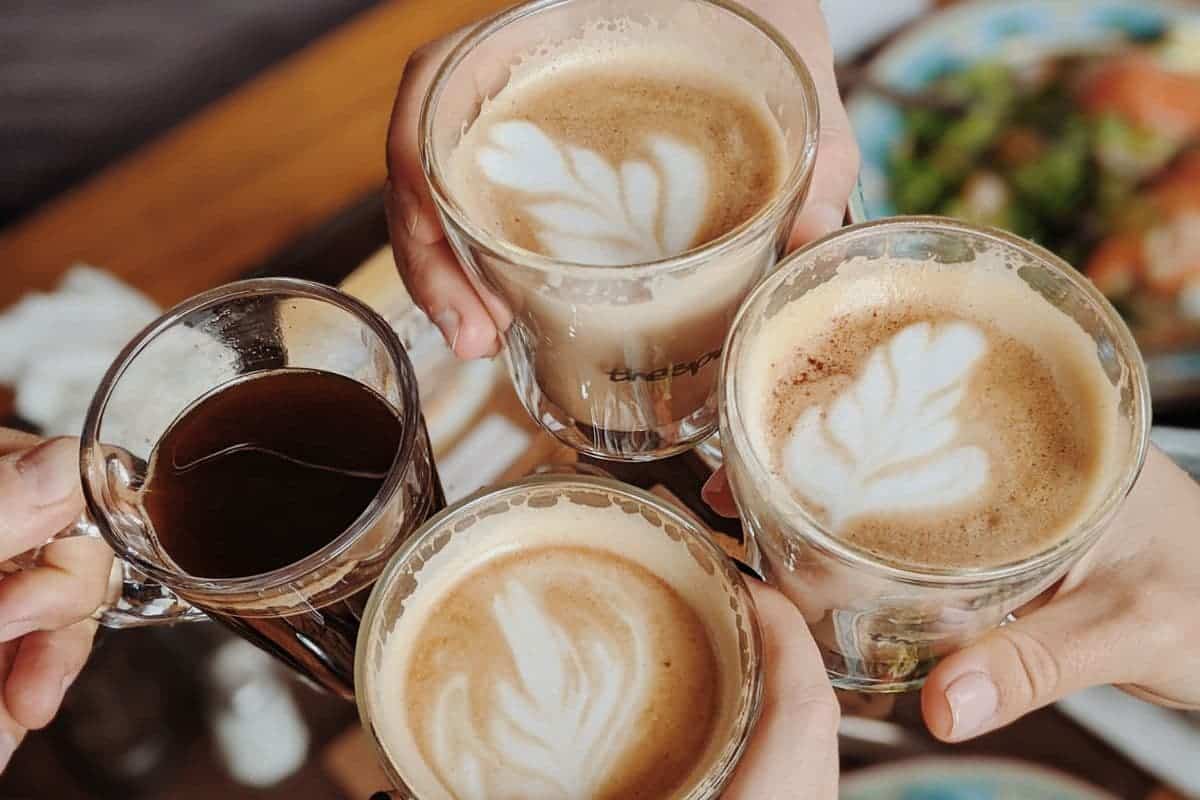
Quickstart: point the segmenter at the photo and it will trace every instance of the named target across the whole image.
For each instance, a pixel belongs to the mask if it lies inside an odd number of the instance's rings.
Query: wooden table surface
[[[415,47],[510,4],[507,0],[396,0],[382,3],[273,68],[0,235],[0,309],[31,288],[48,289],[73,262],[83,261],[105,268],[165,306],[235,278],[365,194],[379,188],[385,179],[384,143],[389,114],[405,60]]]

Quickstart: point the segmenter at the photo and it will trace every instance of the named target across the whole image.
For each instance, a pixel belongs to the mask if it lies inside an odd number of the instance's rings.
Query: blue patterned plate
[[[843,778],[839,794],[841,800],[1116,800],[1113,796],[1059,772],[1015,760],[967,757],[918,759],[856,771]]]

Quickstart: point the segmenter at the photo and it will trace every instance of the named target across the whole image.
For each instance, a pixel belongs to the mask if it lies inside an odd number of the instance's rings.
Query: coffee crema
[[[718,238],[748,220],[778,192],[785,162],[782,132],[760,97],[691,59],[671,60],[649,46],[600,47],[583,39],[577,48],[536,69],[521,70],[483,109],[455,151],[448,172],[457,199],[477,223],[511,244],[562,260],[593,265],[629,265],[672,257]]]
[[[920,568],[973,568],[1009,563],[1048,549],[1084,521],[1102,500],[1116,471],[1119,434],[1118,394],[1100,364],[1095,343],[1075,321],[1052,305],[1003,263],[946,264],[920,261],[855,259],[843,265],[836,277],[794,301],[766,321],[744,356],[741,396],[751,442],[769,468],[834,535],[890,561]]]
[[[745,645],[732,622],[729,598],[711,590],[712,567],[633,510],[563,502],[543,505],[530,505],[477,520],[479,543],[455,549],[456,538],[416,578],[417,584],[383,646],[377,670],[374,725],[389,757],[421,800],[639,798],[656,800],[683,797],[706,777],[732,733]]]

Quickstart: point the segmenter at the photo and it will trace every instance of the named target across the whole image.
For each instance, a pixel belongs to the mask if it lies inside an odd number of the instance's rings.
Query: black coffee
[[[314,370],[284,369],[257,374],[222,387],[194,404],[173,423],[154,450],[142,501],[162,548],[183,571],[201,578],[238,578],[262,574],[293,564],[321,549],[350,527],[377,495],[399,449],[404,423],[387,402],[366,386],[337,374]],[[229,626],[329,690],[352,698],[355,641],[362,612],[378,569],[354,578],[363,583],[350,598],[317,608],[298,597],[298,613],[283,617],[253,618],[210,612],[211,617]],[[405,518],[401,537],[445,504],[434,473],[430,495],[412,520]]]

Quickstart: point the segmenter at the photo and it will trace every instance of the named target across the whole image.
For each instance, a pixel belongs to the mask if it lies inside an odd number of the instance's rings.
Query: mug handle
[[[105,603],[91,617],[106,628],[119,629],[208,620],[207,614],[177,596],[168,588],[119,558],[114,559]],[[38,547],[20,554],[0,564],[0,574],[9,574],[37,567],[42,548],[54,541],[83,537],[103,540],[102,534],[93,520],[85,513],[69,526]]]

